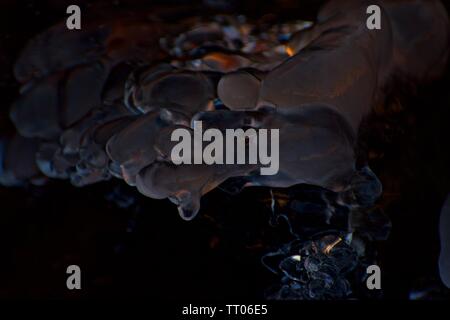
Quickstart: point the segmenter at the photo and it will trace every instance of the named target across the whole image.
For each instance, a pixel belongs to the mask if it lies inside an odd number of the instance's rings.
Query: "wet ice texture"
[[[18,59],[15,69],[16,79],[23,84],[20,96],[11,108],[10,114],[20,137],[2,146],[2,183],[12,184],[31,179],[42,173],[49,177],[69,179],[76,187],[115,177],[121,178],[147,196],[154,198],[167,198],[178,205],[181,216],[186,219],[194,218],[199,209],[201,196],[231,177],[244,177],[248,186],[288,187],[296,184],[305,183],[337,191],[345,191],[356,175],[354,147],[361,121],[376,103],[382,103],[385,90],[396,78],[415,83],[429,80],[440,73],[448,55],[448,19],[439,1],[377,1],[383,9],[381,30],[371,31],[366,28],[366,7],[374,1],[348,0],[328,2],[319,13],[315,25],[304,30],[295,23],[285,24],[282,28],[258,26],[232,17],[223,16],[215,18],[209,23],[188,19],[167,25],[153,12],[118,13],[87,19],[81,32],[66,32],[64,23],[53,27],[29,42]],[[170,161],[170,133],[177,127],[189,128],[193,119],[204,121],[205,128],[235,128],[244,127],[280,129],[280,172],[274,176],[260,176],[256,166],[234,165],[226,166],[188,165],[174,166]],[[380,190],[361,190],[362,200],[376,196]],[[279,35],[287,36],[288,42],[284,45],[277,40]],[[220,101],[224,106],[218,111],[214,102]]]
[[[266,254],[262,260],[265,266],[279,277],[279,281],[267,292],[268,298],[273,299],[317,300],[349,298],[355,290],[363,295],[373,296],[366,289],[365,285],[367,265],[375,264],[376,252],[370,243],[375,240],[386,240],[391,228],[390,220],[374,204],[381,191],[381,184],[367,166],[357,171],[346,189],[337,193],[317,186],[301,185],[285,189],[272,188],[272,225],[281,228],[288,228],[292,241]]]
[[[352,293],[350,284],[346,276],[353,271],[357,265],[358,259],[356,251],[338,236],[330,234],[311,240],[304,241],[296,240],[284,246],[277,251],[263,258],[264,263],[271,268],[273,272],[282,275],[281,284],[271,288],[267,294],[269,299],[280,300],[310,300],[343,299],[347,297]]]

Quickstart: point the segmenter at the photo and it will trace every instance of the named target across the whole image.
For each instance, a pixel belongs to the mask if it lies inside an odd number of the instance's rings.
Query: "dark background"
[[[199,217],[188,223],[179,218],[175,206],[166,201],[146,198],[120,181],[114,180],[78,189],[63,181],[51,181],[45,187],[0,188],[0,298],[128,298],[139,297],[185,301],[263,298],[264,290],[276,279],[260,262],[261,255],[283,241],[283,231],[268,225],[270,212],[267,203],[268,189],[251,188],[234,197],[217,189],[204,197]],[[392,220],[393,227],[389,240],[377,243],[379,262],[383,277],[382,285],[385,298],[408,299],[410,292],[416,290],[428,292],[425,296],[431,299],[450,299],[449,291],[440,284],[437,265],[439,251],[438,224],[439,211],[450,188],[450,71],[443,79],[418,89],[417,93],[398,91],[385,108],[376,111],[369,121],[368,147],[371,167],[383,183],[384,193],[378,204]],[[0,130],[3,134],[13,129],[7,115],[9,106],[18,94],[18,86],[12,75],[12,66],[20,50],[31,37],[65,17],[65,8],[74,1],[2,1],[0,5]],[[267,14],[276,14],[280,19],[295,18],[312,19],[322,1],[236,1],[229,7],[230,11],[257,17]],[[66,267],[72,264],[80,265],[82,272],[82,291],[69,291],[66,287]],[[144,6],[149,1],[111,1],[119,8]],[[76,1],[86,8],[90,1]]]

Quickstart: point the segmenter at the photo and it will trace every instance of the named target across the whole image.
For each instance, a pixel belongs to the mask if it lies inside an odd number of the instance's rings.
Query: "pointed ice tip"
[[[178,211],[181,218],[186,221],[190,221],[194,219],[198,213],[199,209],[200,208],[195,209],[195,210],[191,208],[187,208],[182,206],[178,206]]]
[[[196,195],[197,194],[186,190],[178,191],[175,196],[170,199],[173,203],[177,204],[179,214],[182,219],[189,221],[195,218],[198,213],[200,209],[200,196]]]

